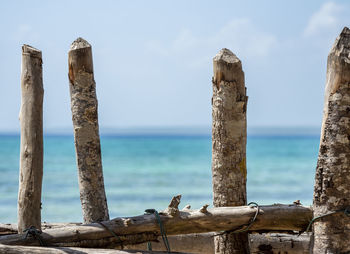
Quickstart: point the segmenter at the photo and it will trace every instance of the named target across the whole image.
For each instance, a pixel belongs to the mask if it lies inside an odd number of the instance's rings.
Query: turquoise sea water
[[[145,136],[132,135],[134,136],[102,136],[101,140],[106,193],[111,217],[142,214],[146,208],[165,209],[173,195],[182,194],[182,200],[180,207],[191,204],[193,208],[198,208],[204,204],[212,204],[211,161],[211,136],[159,136],[155,135]],[[311,205],[319,140],[318,136],[249,136],[247,150],[248,185],[247,183],[248,201],[254,201],[260,204],[285,203],[291,203],[299,198],[304,205]],[[44,146],[44,169],[42,209],[42,220],[51,222],[76,221],[82,221],[73,138],[72,136],[58,136],[50,135],[45,137]],[[0,222],[17,222],[17,201],[19,157],[19,146],[20,138],[16,135],[0,135]]]

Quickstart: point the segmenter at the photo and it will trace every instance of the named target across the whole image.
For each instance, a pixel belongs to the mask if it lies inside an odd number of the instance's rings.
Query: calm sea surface
[[[165,209],[173,195],[182,194],[181,208],[187,204],[191,204],[193,208],[198,208],[204,204],[212,204],[211,161],[211,137],[205,136],[103,136],[101,140],[106,193],[111,217],[142,214],[146,208]],[[248,182],[247,189],[249,202],[254,201],[260,204],[285,203],[290,203],[299,198],[304,205],[310,205],[312,201],[314,175],[317,159],[319,137],[314,136],[292,137],[253,136],[248,138],[247,152]],[[73,137],[69,136],[46,136],[44,147],[44,167],[42,220],[51,222],[74,221],[82,221],[79,194]],[[17,222],[17,203],[19,156],[19,149],[20,137],[15,135],[0,135],[0,222]]]

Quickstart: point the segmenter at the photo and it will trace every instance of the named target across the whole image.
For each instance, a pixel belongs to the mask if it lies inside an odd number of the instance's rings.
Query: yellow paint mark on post
[[[246,160],[246,158],[242,158],[244,159],[239,163],[239,168],[243,177],[244,177],[245,180],[247,176]]]

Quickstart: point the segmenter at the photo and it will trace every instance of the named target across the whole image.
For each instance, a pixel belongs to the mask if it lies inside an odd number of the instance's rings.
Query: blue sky
[[[205,1],[0,1],[0,28],[2,32],[0,42],[0,82],[1,86],[0,101],[0,131],[19,131],[21,44],[29,44],[43,51],[44,85],[44,124],[46,131],[72,128],[67,71],[67,54],[71,42],[80,36],[89,41],[93,48],[95,76],[99,106],[99,120],[101,128],[156,127],[181,126],[185,127],[202,126],[207,127],[211,125],[211,95],[212,59],[221,48],[228,47],[242,60],[249,100],[248,109],[248,126],[321,126],[327,55],[335,39],[344,26],[350,25],[350,3],[346,1]]]

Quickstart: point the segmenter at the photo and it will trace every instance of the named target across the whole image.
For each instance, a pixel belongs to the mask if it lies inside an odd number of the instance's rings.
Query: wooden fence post
[[[42,60],[42,52],[28,45],[23,45],[22,50],[21,87],[22,93],[22,98],[20,114],[21,135],[20,156],[19,193],[18,191],[18,230],[21,234],[27,228],[33,226],[38,229],[41,229],[41,194],[42,190],[43,160],[43,97]]]
[[[246,204],[246,141],[247,137],[246,118],[247,98],[244,77],[241,62],[230,50],[224,48],[213,59],[214,70],[213,85],[212,110],[212,169],[213,181],[214,203],[214,207],[229,206],[237,206]],[[215,237],[215,253],[249,253],[248,233],[231,234],[233,233]]]
[[[109,220],[108,208],[104,186],[104,182],[102,169],[101,154],[98,119],[98,108],[93,70],[92,50],[90,44],[82,38],[79,38],[72,43],[69,53],[68,59],[72,117],[73,122],[77,163],[78,168],[80,195],[84,220],[85,223]]]
[[[350,179],[349,175],[350,171],[350,31],[346,26],[335,42],[328,56],[324,111],[319,152],[315,178],[314,201],[313,206],[315,218],[329,213],[336,212],[336,213],[322,218],[314,222],[313,228],[314,240],[313,253],[350,253],[350,247],[349,241],[350,235],[350,218],[343,213],[346,211],[348,216],[350,211]]]

